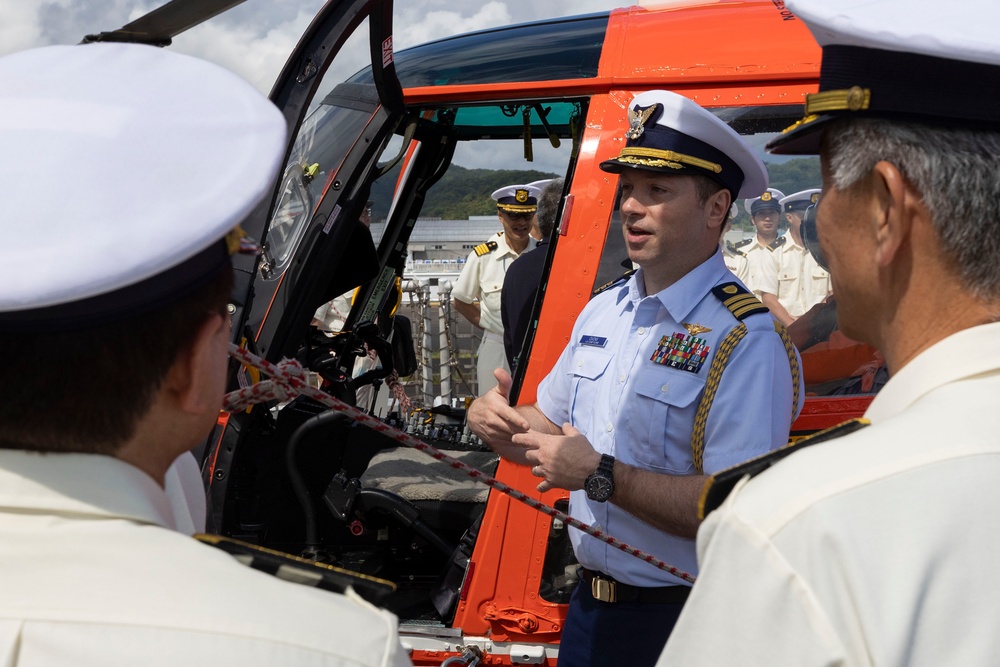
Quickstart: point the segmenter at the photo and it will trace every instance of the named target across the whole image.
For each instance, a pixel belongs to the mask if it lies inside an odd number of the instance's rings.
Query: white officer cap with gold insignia
[[[617,157],[600,163],[601,169],[611,173],[620,173],[627,168],[682,175],[700,174],[714,179],[731,192],[733,198],[753,197],[764,191],[769,180],[763,163],[735,131],[708,111],[686,97],[664,90],[653,90],[636,95],[628,109],[630,126],[626,133],[626,144]]]
[[[813,188],[800,191],[784,197],[780,199],[780,202],[783,212],[800,211],[805,211],[808,207],[817,203],[821,194],[822,190],[817,188]]]
[[[0,329],[43,331],[105,324],[153,310],[198,289],[227,265],[231,253],[240,250],[240,238],[231,233],[271,189],[286,146],[286,125],[281,112],[249,83],[217,65],[156,47],[131,44],[102,43],[76,46],[51,46],[0,57],[0,228],[3,232],[6,278],[0,287]]]
[[[879,117],[922,122],[945,127],[1000,129],[1000,104],[996,101],[1000,85],[1000,50],[997,39],[997,27],[1000,23],[1000,3],[995,0],[970,0],[957,4],[928,0],[788,0],[788,7],[807,24],[822,49],[819,92],[806,96],[805,117],[773,140],[767,148],[777,154],[817,154],[824,128],[837,117]]]
[[[774,188],[766,188],[768,189],[759,196],[746,200],[744,205],[747,212],[752,216],[761,211],[766,210],[773,210],[780,213],[782,209],[781,208],[780,200],[785,197],[784,193]]]
[[[493,192],[491,196],[497,203],[497,208],[510,213],[534,213],[537,209],[537,199],[540,193],[540,189],[529,183],[528,185],[512,185],[501,188]]]

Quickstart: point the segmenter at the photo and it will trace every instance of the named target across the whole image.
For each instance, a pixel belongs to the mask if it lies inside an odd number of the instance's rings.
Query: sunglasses
[[[813,256],[817,263],[825,270],[829,271],[828,266],[819,244],[818,232],[816,226],[816,215],[817,205],[811,205],[806,210],[804,214],[800,230],[805,247]]]

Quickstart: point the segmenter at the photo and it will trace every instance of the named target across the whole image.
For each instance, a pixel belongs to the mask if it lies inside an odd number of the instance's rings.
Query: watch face
[[[611,496],[614,489],[612,480],[602,476],[596,475],[592,475],[586,481],[586,492],[589,498],[596,501],[607,501]]]

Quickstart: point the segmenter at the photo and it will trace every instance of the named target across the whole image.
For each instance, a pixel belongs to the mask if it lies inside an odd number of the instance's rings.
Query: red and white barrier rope
[[[418,450],[450,466],[532,508],[556,519],[620,550],[688,582],[694,583],[695,577],[576,519],[509,486],[475,468],[445,454],[436,448],[406,433],[400,431],[310,385],[306,371],[297,361],[287,359],[277,364],[273,364],[231,343],[228,350],[231,356],[245,365],[255,368],[268,375],[270,379],[227,394],[223,410],[237,413],[252,404],[274,400],[286,400],[296,395],[303,395],[339,412],[404,445]]]

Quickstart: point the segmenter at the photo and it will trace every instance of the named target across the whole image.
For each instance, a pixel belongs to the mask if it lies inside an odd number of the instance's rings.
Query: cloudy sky
[[[323,0],[246,0],[243,4],[177,37],[171,48],[215,62],[236,72],[267,93],[293,47],[313,16],[323,4]],[[627,0],[395,0],[394,47],[398,50],[434,39],[486,28],[541,19],[599,11],[633,3]],[[78,43],[84,35],[115,29],[164,4],[166,0],[0,0],[0,55],[36,46]],[[359,34],[347,44],[340,65],[347,76],[367,64],[367,45]],[[539,168],[545,168],[546,156],[535,156]],[[464,166],[481,166],[455,159]]]

